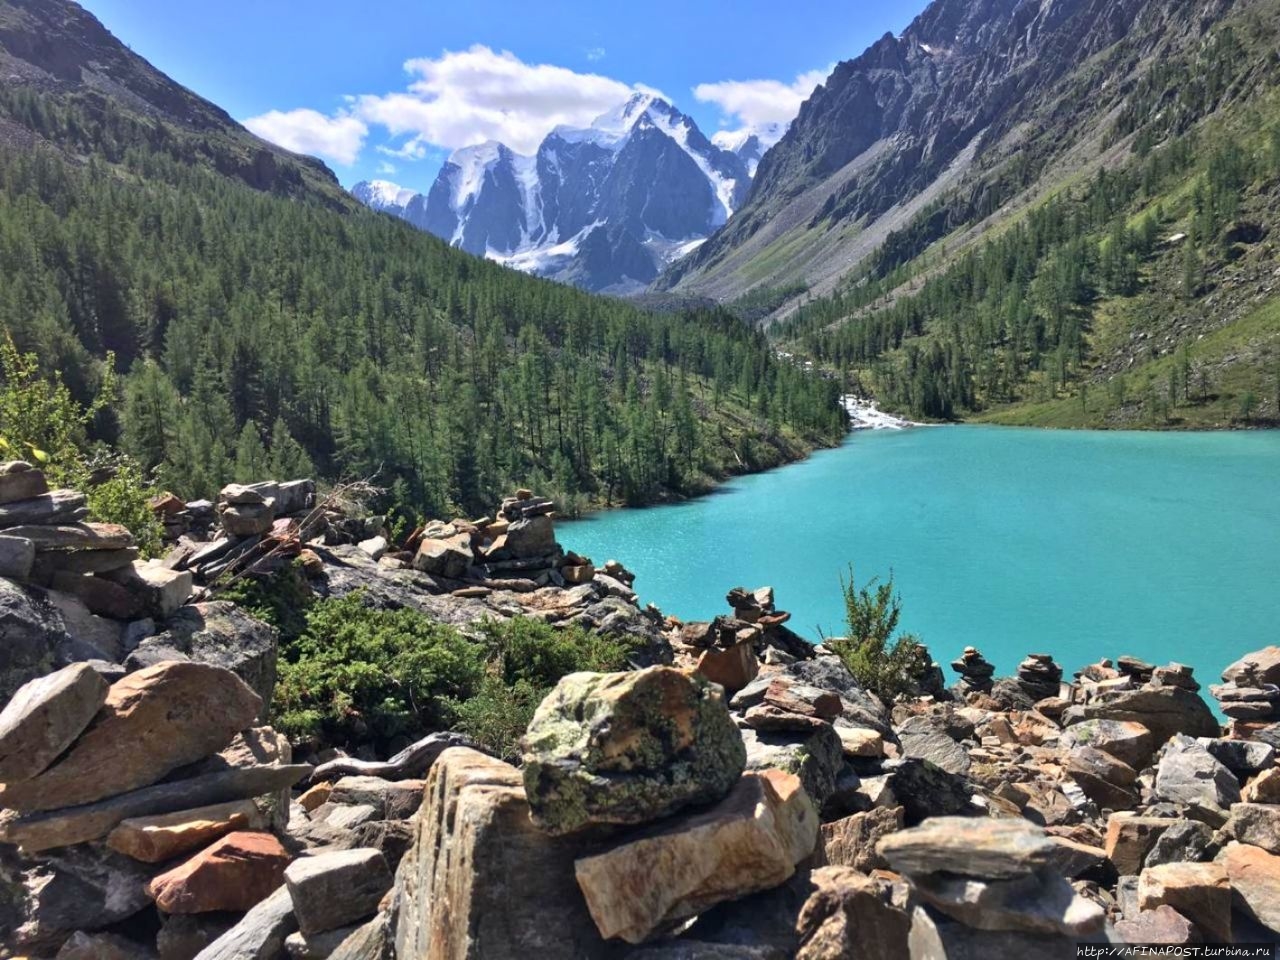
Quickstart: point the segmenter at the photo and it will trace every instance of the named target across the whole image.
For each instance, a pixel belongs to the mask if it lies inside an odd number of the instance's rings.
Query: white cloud
[[[342,113],[330,117],[310,109],[296,109],[289,111],[272,110],[244,121],[244,125],[255,134],[296,153],[319,156],[342,165],[351,165],[356,161],[368,133],[368,126],[358,118]]]
[[[608,53],[604,47],[595,47],[587,50],[585,54],[587,60],[593,62],[597,62],[604,59]]]
[[[727,128],[716,135],[717,142],[728,143],[739,142],[751,133],[761,134],[763,139],[776,140],[799,111],[800,107],[813,91],[830,73],[830,69],[810,71],[800,75],[791,84],[768,79],[697,84],[692,93],[698,101],[718,105],[723,115],[722,122]]]
[[[533,153],[544,137],[558,124],[585,126],[597,116],[624,101],[637,87],[597,74],[581,73],[555,65],[526,63],[509,52],[496,52],[487,46],[477,45],[463,51],[447,51],[437,58],[415,58],[404,64],[411,81],[406,91],[356,97],[352,113],[368,124],[384,127],[393,137],[408,137],[400,147],[383,151],[406,158],[425,155],[428,145],[454,149],[496,139],[520,153]]]
[[[394,164],[387,162],[379,163],[378,172],[384,175],[392,175],[397,172],[397,168]]]

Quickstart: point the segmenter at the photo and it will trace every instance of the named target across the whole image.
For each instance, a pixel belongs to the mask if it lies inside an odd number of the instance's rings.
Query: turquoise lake
[[[839,449],[819,452],[803,463],[732,481],[708,497],[676,505],[608,512],[558,528],[562,544],[600,562],[616,557],[636,573],[639,598],[683,619],[708,619],[729,609],[722,598],[731,587],[774,585],[779,607],[792,612],[791,628],[809,638],[843,631],[839,577],[853,561],[859,580],[893,571],[903,602],[903,628],[920,636],[938,661],[948,665],[967,645],[977,646],[1005,675],[1029,652],[1051,652],[1068,674],[1089,662],[1128,653],[1159,663],[1177,661],[1193,665],[1205,687],[1237,656],[1280,639],[1280,432],[1189,434],[1062,432],[975,426],[853,433]]]

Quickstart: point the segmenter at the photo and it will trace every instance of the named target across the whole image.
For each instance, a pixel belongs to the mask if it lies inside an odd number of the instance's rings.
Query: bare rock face
[[[23,811],[40,811],[86,804],[151,784],[178,767],[200,760],[224,747],[238,731],[251,724],[261,708],[260,698],[230,671],[197,663],[166,662],[130,675],[114,683],[93,725],[81,736],[61,760],[33,780],[6,784],[0,794],[0,805]]]
[[[721,688],[671,667],[652,667],[644,670],[610,674],[578,673],[563,678],[538,709],[523,740],[524,782],[536,825],[558,836],[595,824],[645,823],[692,804],[713,802],[723,798],[741,774],[747,759],[742,737],[728,713]]]
[[[600,854],[577,860],[576,878],[602,936],[637,943],[674,924],[719,903],[780,885],[794,873],[795,865],[813,853],[818,831],[818,813],[797,777],[777,771],[744,775],[726,798],[709,811],[659,827],[652,832]]]
[[[398,868],[395,956],[449,960],[530,960],[535,957],[604,958],[609,951],[595,927],[574,878],[574,860],[589,848],[580,838],[550,836],[534,826],[518,769],[465,747],[444,750],[430,770],[415,843]]]
[[[43,772],[88,726],[106,699],[109,685],[88,664],[78,663],[27,683],[19,689],[0,714],[0,782],[9,783],[28,780]]]

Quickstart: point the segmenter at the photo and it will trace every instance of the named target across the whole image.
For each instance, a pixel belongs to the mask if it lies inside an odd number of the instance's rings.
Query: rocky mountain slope
[[[1029,186],[1050,184],[1099,163],[1101,135],[1143,75],[1170,52],[1196,45],[1207,29],[1237,6],[1235,0],[1197,0],[1058,3],[1051,0],[936,0],[899,36],[887,35],[858,57],[841,63],[802,108],[786,135],[761,163],[749,200],[733,222],[661,279],[660,286],[731,298],[756,285],[779,287],[802,281],[818,294],[831,291],[839,278],[873,255],[888,238],[939,197],[964,197],[986,216]]]
[[[624,293],[641,290],[668,264],[687,253],[716,228],[723,226],[744,199],[762,147],[758,136],[725,150],[708,140],[691,119],[657,96],[638,94],[583,129],[559,127],[546,137],[534,156],[523,156],[496,142],[459,149],[448,159],[428,193],[418,195],[382,181],[357,183],[351,193],[370,206],[396,215],[466,251],[591,290]]]

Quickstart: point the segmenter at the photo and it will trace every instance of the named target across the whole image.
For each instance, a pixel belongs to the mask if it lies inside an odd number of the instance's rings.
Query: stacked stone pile
[[[992,690],[995,666],[986,660],[976,648],[971,646],[965,648],[961,657],[951,663],[951,667],[961,676],[954,692],[962,699],[971,693],[988,693]]]
[[[1280,647],[1271,646],[1247,656],[1229,666],[1222,674],[1223,684],[1211,686],[1211,693],[1218,702],[1223,713],[1234,720],[1264,724],[1280,722]]]
[[[164,620],[186,601],[193,587],[190,575],[174,572],[157,563],[141,562],[131,534],[118,525],[87,522],[86,495],[72,490],[49,490],[45,474],[25,461],[0,462],[0,577],[48,588],[78,599],[91,614],[127,621],[147,617]]]

